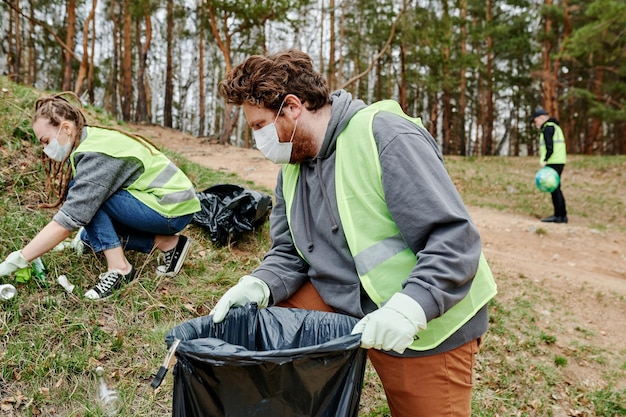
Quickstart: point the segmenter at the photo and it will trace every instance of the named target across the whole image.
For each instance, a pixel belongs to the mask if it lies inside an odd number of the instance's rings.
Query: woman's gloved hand
[[[265,282],[251,275],[246,275],[239,279],[238,283],[227,291],[216,304],[210,315],[213,315],[213,322],[218,323],[222,322],[226,316],[230,308],[234,306],[242,306],[248,303],[255,303],[262,308],[267,307],[269,300],[270,292],[269,288]]]
[[[381,350],[392,350],[401,354],[412,344],[418,331],[426,328],[426,317],[422,307],[413,299],[404,293],[396,293],[379,309],[366,315],[356,324],[351,333],[356,334],[361,333],[361,347],[366,349],[373,348]]]
[[[3,276],[11,274],[20,269],[25,268],[29,266],[29,262],[24,258],[20,251],[15,251],[8,255],[4,262],[0,263],[0,276]]]

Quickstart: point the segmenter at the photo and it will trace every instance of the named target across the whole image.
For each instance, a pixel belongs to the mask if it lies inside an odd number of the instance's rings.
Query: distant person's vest
[[[547,152],[544,136],[544,130],[546,126],[553,126],[554,130],[553,141],[553,152],[546,164],[566,164],[566,146],[563,132],[559,125],[553,122],[548,121],[542,126],[540,138],[540,162],[544,162]]]
[[[85,127],[88,135],[72,153],[71,158],[72,170],[75,175],[75,156],[80,153],[91,152],[96,152],[108,155],[115,158],[134,158],[140,161],[144,167],[143,172],[126,190],[147,206],[166,217],[176,217],[194,213],[200,210],[200,203],[192,184],[188,177],[163,154],[157,149],[147,142],[140,142],[118,131],[94,127]]]
[[[372,131],[372,123],[375,115],[380,111],[390,111],[422,127],[421,120],[412,118],[403,113],[396,101],[386,100],[366,107],[355,114],[337,139],[335,183],[338,207],[341,223],[363,287],[369,296],[379,307],[394,294],[402,290],[402,284],[408,277],[418,260],[402,237],[388,209],[384,196],[378,150]],[[497,292],[496,285],[486,260],[481,253],[478,269],[470,290],[464,299],[441,316],[430,321],[426,329],[418,333],[418,337],[410,347],[414,350],[429,350],[438,346],[471,319]],[[288,222],[291,230],[290,213],[300,169],[300,164],[286,164],[282,166],[283,188]],[[360,167],[359,171],[365,175],[354,175],[356,166]],[[302,252],[296,248],[304,260]]]

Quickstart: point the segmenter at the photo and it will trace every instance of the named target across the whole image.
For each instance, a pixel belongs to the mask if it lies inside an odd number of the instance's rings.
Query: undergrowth
[[[106,302],[87,302],[80,296],[93,285],[104,266],[103,259],[91,253],[79,255],[70,250],[48,253],[42,257],[49,273],[46,281],[33,280],[17,285],[18,296],[0,304],[0,416],[101,416],[96,397],[95,367],[102,366],[122,398],[122,416],[171,416],[173,381],[170,373],[155,391],[149,386],[166,354],[164,335],[174,326],[192,318],[207,315],[223,292],[258,264],[269,245],[267,224],[227,246],[215,246],[204,229],[192,223],[185,232],[195,243],[182,272],[175,277],[156,277],[156,256],[130,253],[130,260],[138,270],[138,277]],[[476,368],[473,416],[626,416],[626,392],[623,382],[626,372],[626,352],[615,353],[597,347],[586,328],[580,328],[566,340],[560,338],[560,329],[542,325],[538,304],[559,310],[559,302],[543,291],[540,284],[526,277],[497,275],[500,293],[490,304],[490,331],[485,335]],[[46,200],[38,145],[29,128],[32,107],[40,92],[11,84],[0,77],[0,259],[27,243],[51,218],[55,210],[39,209],[38,204]],[[540,218],[546,205],[546,196],[534,191],[531,173],[538,164],[529,158],[469,158],[447,157],[448,170],[467,204],[490,207]],[[566,171],[569,187],[589,189],[588,198],[571,203],[573,215],[593,218],[592,227],[626,230],[624,201],[626,157],[592,158],[574,156]],[[167,154],[189,175],[198,191],[217,183],[237,183],[254,189],[255,184],[243,182],[235,175],[209,170],[166,150]],[[361,416],[376,417],[390,416],[382,389],[373,369],[368,365],[361,401]],[[568,370],[577,367],[601,368],[602,379],[594,381],[576,380]],[[65,292],[54,279],[63,273],[76,287],[72,293]],[[90,117],[99,124],[116,124],[100,111],[90,110]],[[0,277],[0,283],[12,282],[13,277]]]

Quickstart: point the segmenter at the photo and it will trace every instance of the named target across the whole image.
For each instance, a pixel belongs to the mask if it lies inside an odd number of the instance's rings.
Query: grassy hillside
[[[90,254],[79,256],[70,250],[48,253],[42,257],[49,271],[46,283],[35,279],[18,286],[17,298],[0,303],[0,415],[15,416],[102,416],[96,398],[96,367],[102,366],[122,398],[122,416],[171,416],[172,378],[170,373],[156,392],[149,386],[165,355],[164,335],[175,325],[208,313],[220,295],[240,277],[257,266],[269,244],[267,225],[230,247],[215,247],[203,230],[192,224],[185,232],[197,242],[183,272],[174,278],[157,278],[154,273],[156,257],[132,253],[131,260],[139,270],[138,278],[105,302],[87,302],[81,297],[105,268],[103,260]],[[523,290],[524,297],[495,299],[491,304],[491,334],[497,343],[485,343],[478,366],[480,378],[475,391],[474,416],[626,416],[626,351],[617,356],[586,342],[569,355],[554,354],[556,335],[534,325],[537,315],[532,301],[551,297],[539,285],[528,280]],[[52,216],[55,210],[37,208],[46,198],[38,143],[30,134],[29,124],[37,91],[14,85],[0,77],[0,260],[25,244]],[[446,158],[449,170],[466,203],[539,218],[546,214],[546,196],[534,191],[532,174],[539,164],[532,158],[453,158]],[[572,157],[568,170],[568,200],[572,215],[586,220],[590,229],[626,231],[626,157]],[[234,176],[199,167],[168,151],[176,163],[189,174],[199,190],[216,183],[239,183],[254,188]],[[380,417],[389,415],[375,374],[368,368],[362,402],[362,416]],[[602,380],[592,386],[567,377],[563,370],[568,362],[590,361],[602,370]],[[89,108],[90,123],[116,124],[100,111]],[[63,273],[76,287],[72,295],[64,291],[54,280]],[[502,286],[516,287],[517,276],[499,276]],[[14,277],[0,277],[0,283],[14,282]]]

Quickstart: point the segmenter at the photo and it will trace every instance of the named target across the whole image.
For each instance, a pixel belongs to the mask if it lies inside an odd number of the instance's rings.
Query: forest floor
[[[599,231],[591,227],[592,219],[569,216],[569,224],[549,224],[532,217],[498,211],[494,209],[469,206],[468,209],[481,234],[485,255],[490,264],[495,277],[509,277],[503,285],[499,285],[498,297],[502,303],[511,302],[519,296],[510,280],[529,280],[540,285],[546,293],[563,308],[557,311],[548,308],[540,313],[544,324],[555,332],[559,344],[566,345],[574,336],[578,325],[594,334],[594,344],[619,355],[626,351],[626,233],[614,230]],[[159,145],[183,156],[190,161],[215,170],[235,173],[242,178],[273,191],[279,167],[265,159],[258,150],[214,144],[177,131],[156,126],[133,125],[133,130],[145,135]],[[572,368],[572,378],[594,380],[597,376],[593,368]],[[546,215],[550,215],[551,207],[546,199]],[[546,233],[535,233],[538,228],[546,229]],[[574,190],[564,189],[566,197]]]

